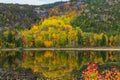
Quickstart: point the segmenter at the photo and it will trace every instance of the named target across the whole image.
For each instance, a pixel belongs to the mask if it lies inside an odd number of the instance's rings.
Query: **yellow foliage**
[[[29,42],[28,44],[30,48],[31,47],[33,46],[33,42]]]
[[[38,37],[34,39],[37,41],[41,41],[42,39],[41,35],[40,37],[39,35]]]
[[[65,25],[65,27],[64,25],[65,29],[72,30],[72,26],[70,25]]]
[[[39,32],[39,27],[35,25],[34,24],[30,31],[34,33]]]
[[[63,15],[59,17],[57,17],[65,23],[63,24],[70,24],[70,21],[73,19],[67,15]]]
[[[6,31],[2,34],[7,35],[8,35],[8,31]]]
[[[100,41],[101,40],[103,36],[103,34],[102,32],[99,36]]]
[[[31,52],[28,54],[31,56],[33,56],[33,53]]]
[[[114,39],[114,37],[112,35],[109,40],[112,42]]]
[[[92,37],[90,37],[90,40],[89,38],[91,46],[94,46],[94,41]]]
[[[58,39],[58,35],[57,34],[53,34],[52,36],[54,39]]]
[[[46,47],[52,47],[53,45],[54,44],[50,41],[44,41],[45,48]]]
[[[60,27],[64,25],[65,25],[63,21],[56,17],[53,17],[46,19],[42,22],[42,26],[45,27],[51,26],[54,27]]]
[[[23,30],[22,32],[21,30],[21,35],[24,36],[26,35],[27,31],[28,30]]]
[[[45,57],[52,57],[53,55],[53,53],[49,51],[46,51],[44,54]]]
[[[97,39],[97,34],[94,34],[94,39]]]
[[[33,72],[38,72],[38,67],[36,66],[34,67],[33,68]]]
[[[58,62],[58,60],[54,59],[53,64],[54,65],[56,65]]]
[[[112,46],[113,44],[114,37],[112,36],[110,36],[109,40],[109,44],[107,45]]]

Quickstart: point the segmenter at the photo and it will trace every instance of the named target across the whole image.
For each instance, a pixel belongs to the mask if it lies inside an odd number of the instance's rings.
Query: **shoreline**
[[[45,50],[50,51],[120,51],[120,47],[90,47],[92,48],[86,47],[88,48],[84,47],[80,47],[82,48],[4,48],[0,49],[0,51],[47,51]]]

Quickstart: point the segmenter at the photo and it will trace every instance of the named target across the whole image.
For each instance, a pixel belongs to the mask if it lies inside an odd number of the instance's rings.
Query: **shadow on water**
[[[8,69],[13,70],[15,70],[21,68],[30,69],[34,72],[43,73],[44,76],[48,78],[55,79],[55,78],[66,79],[70,79],[75,78],[74,75],[76,75],[86,68],[86,66],[88,63],[92,63],[96,62],[100,64],[98,65],[102,65],[101,68],[102,69],[106,69],[105,64],[109,64],[109,65],[108,69],[111,65],[115,65],[120,67],[120,64],[115,64],[116,62],[120,62],[120,52],[110,51],[25,51],[17,52],[13,51],[9,51],[7,52],[1,52],[0,55],[0,68]]]

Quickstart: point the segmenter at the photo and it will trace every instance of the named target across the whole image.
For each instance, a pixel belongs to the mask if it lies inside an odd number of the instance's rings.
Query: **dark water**
[[[52,51],[39,51],[33,52],[29,51],[25,52],[16,52],[12,51],[10,52],[0,52],[0,68],[9,69],[25,68],[29,68],[31,69],[35,72],[39,72],[43,73],[43,75],[49,78],[58,78],[71,79],[72,77],[71,72],[72,74],[73,70],[80,70],[83,66],[84,65],[88,64],[90,62],[95,63],[93,62],[97,62],[101,64],[103,63],[114,62],[120,62],[120,52],[114,52],[110,51],[106,52],[102,51],[93,52],[89,51]]]

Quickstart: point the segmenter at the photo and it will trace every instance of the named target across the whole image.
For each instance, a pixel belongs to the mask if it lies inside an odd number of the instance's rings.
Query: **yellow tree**
[[[52,47],[53,45],[54,44],[50,41],[44,41],[44,46],[47,47]]]
[[[112,46],[113,46],[114,38],[115,37],[111,36],[109,38],[109,44],[107,45]]]

